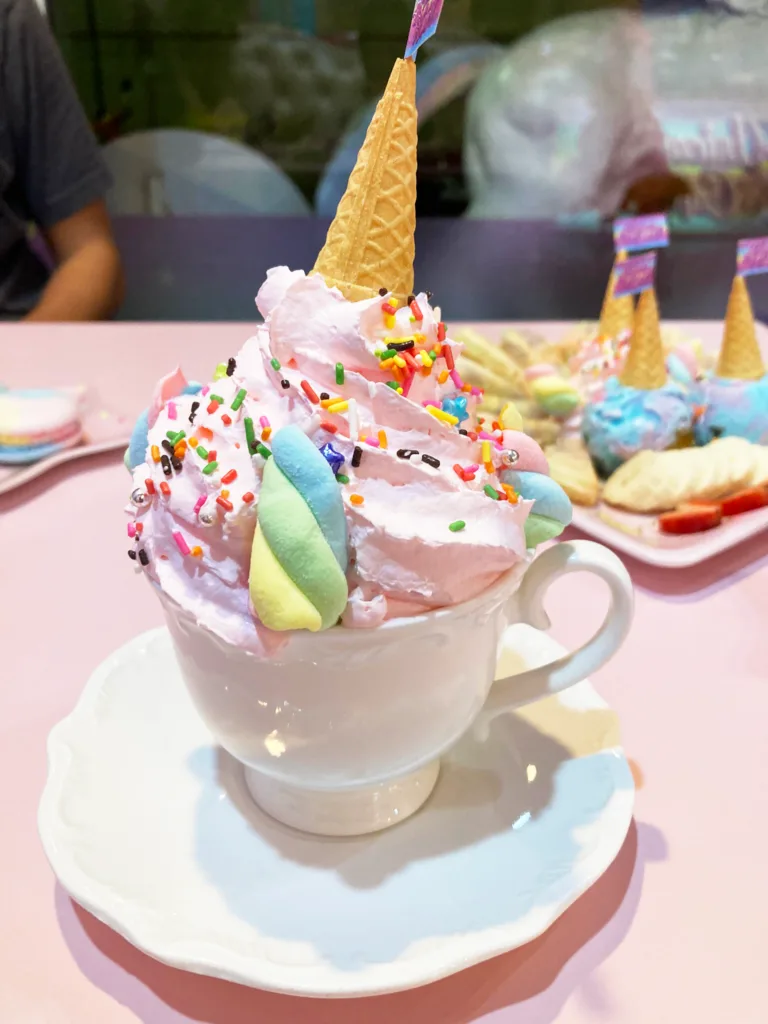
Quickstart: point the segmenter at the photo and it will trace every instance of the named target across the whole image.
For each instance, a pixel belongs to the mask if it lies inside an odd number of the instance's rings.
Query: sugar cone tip
[[[397,59],[386,89],[377,107],[344,194],[313,271],[323,276],[328,285],[338,287],[348,300],[356,301],[377,296],[381,288],[385,288],[403,302],[414,290],[414,245],[417,155],[416,68],[412,59]]]
[[[641,294],[635,313],[631,339],[625,367],[620,377],[621,384],[644,390],[653,390],[663,387],[667,380],[666,362],[662,342],[658,308],[654,288],[649,288]]]
[[[743,380],[756,380],[765,375],[765,368],[757,340],[752,307],[746,281],[742,276],[735,276],[729,298],[724,328],[723,340],[716,371],[716,375],[721,378]]]

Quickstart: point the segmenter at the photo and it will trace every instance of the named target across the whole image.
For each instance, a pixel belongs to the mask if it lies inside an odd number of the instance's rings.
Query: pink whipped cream
[[[379,366],[386,339],[411,338],[415,329],[410,308],[401,307],[387,325],[381,308],[387,297],[352,303],[321,279],[281,267],[271,271],[256,300],[265,322],[236,356],[233,373],[212,383],[200,394],[173,398],[164,405],[150,430],[146,463],[134,469],[134,510],[150,579],[203,625],[236,646],[262,652],[274,642],[255,616],[249,602],[248,579],[264,457],[250,454],[245,434],[245,419],[251,419],[258,442],[289,424],[299,425],[319,448],[328,442],[346,459],[340,472],[350,479],[341,485],[348,520],[350,552],[349,601],[341,623],[348,627],[374,627],[386,619],[455,604],[479,594],[512,566],[527,558],[524,530],[532,502],[492,501],[483,488],[503,489],[495,470],[509,468],[509,449],[516,451],[515,468],[547,473],[547,463],[537,443],[519,433],[498,431],[477,441],[430,414],[425,405],[457,394],[455,377],[439,382],[439,372],[414,376],[407,400],[386,384],[393,377]],[[169,435],[184,431],[187,449],[178,471],[155,461]],[[416,327],[432,346],[438,339],[439,313],[422,293],[416,298],[424,319]],[[342,397],[350,405],[335,414],[315,403],[309,393]],[[473,480],[461,479],[453,467],[478,467],[490,449],[492,472],[480,467]],[[462,427],[477,432],[476,397],[467,396],[469,417]],[[344,385],[336,384],[337,363],[344,367]],[[358,467],[352,465],[356,446],[362,451]],[[453,532],[448,526],[460,520],[467,526]],[[456,356],[462,346],[446,338]],[[215,470],[205,472],[215,452]],[[399,450],[417,453],[399,458]]]

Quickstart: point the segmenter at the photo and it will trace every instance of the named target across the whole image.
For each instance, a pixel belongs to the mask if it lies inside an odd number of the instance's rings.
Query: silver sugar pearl
[[[514,466],[519,460],[519,453],[515,450],[510,449],[503,451],[501,456],[502,462],[505,466]]]
[[[147,492],[140,488],[136,488],[132,493],[130,499],[132,504],[137,507],[143,507],[149,503],[150,497]]]

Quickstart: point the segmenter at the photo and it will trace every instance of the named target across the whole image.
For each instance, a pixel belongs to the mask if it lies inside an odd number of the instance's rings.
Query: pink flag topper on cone
[[[743,277],[768,272],[768,237],[739,240],[737,251],[737,275]]]
[[[613,295],[617,298],[628,295],[633,295],[647,290],[653,286],[656,263],[656,252],[650,252],[618,262],[614,266],[615,281]]]
[[[435,34],[443,5],[443,0],[416,0],[414,12],[405,53],[406,58],[413,58],[420,47],[431,37]]]
[[[653,214],[644,216],[619,218],[614,223],[613,227],[614,243],[616,251],[636,251],[646,249],[665,247],[669,245],[669,231],[667,219],[664,214]]]

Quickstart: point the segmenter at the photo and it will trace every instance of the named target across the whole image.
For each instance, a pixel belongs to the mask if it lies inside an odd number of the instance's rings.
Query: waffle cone
[[[397,59],[384,94],[378,105],[347,187],[313,271],[322,275],[328,285],[338,287],[349,301],[375,297],[383,286],[403,302],[413,290],[413,279],[417,152],[416,69],[414,61]]]
[[[756,337],[753,312],[747,286],[743,277],[735,276],[728,303],[722,346],[716,371],[718,377],[742,380],[753,380],[761,377],[766,373]]]
[[[609,338],[615,338],[624,331],[631,331],[633,326],[634,308],[634,301],[631,295],[619,297],[614,297],[614,290],[616,279],[615,271],[612,271],[606,291],[600,316],[599,331],[600,335]],[[618,254],[616,262],[623,262],[627,257],[627,252],[622,250]]]
[[[662,387],[667,381],[666,363],[661,336],[658,308],[654,288],[649,288],[641,294],[635,313],[632,336],[626,363],[620,378],[621,384],[645,390],[652,390]]]

